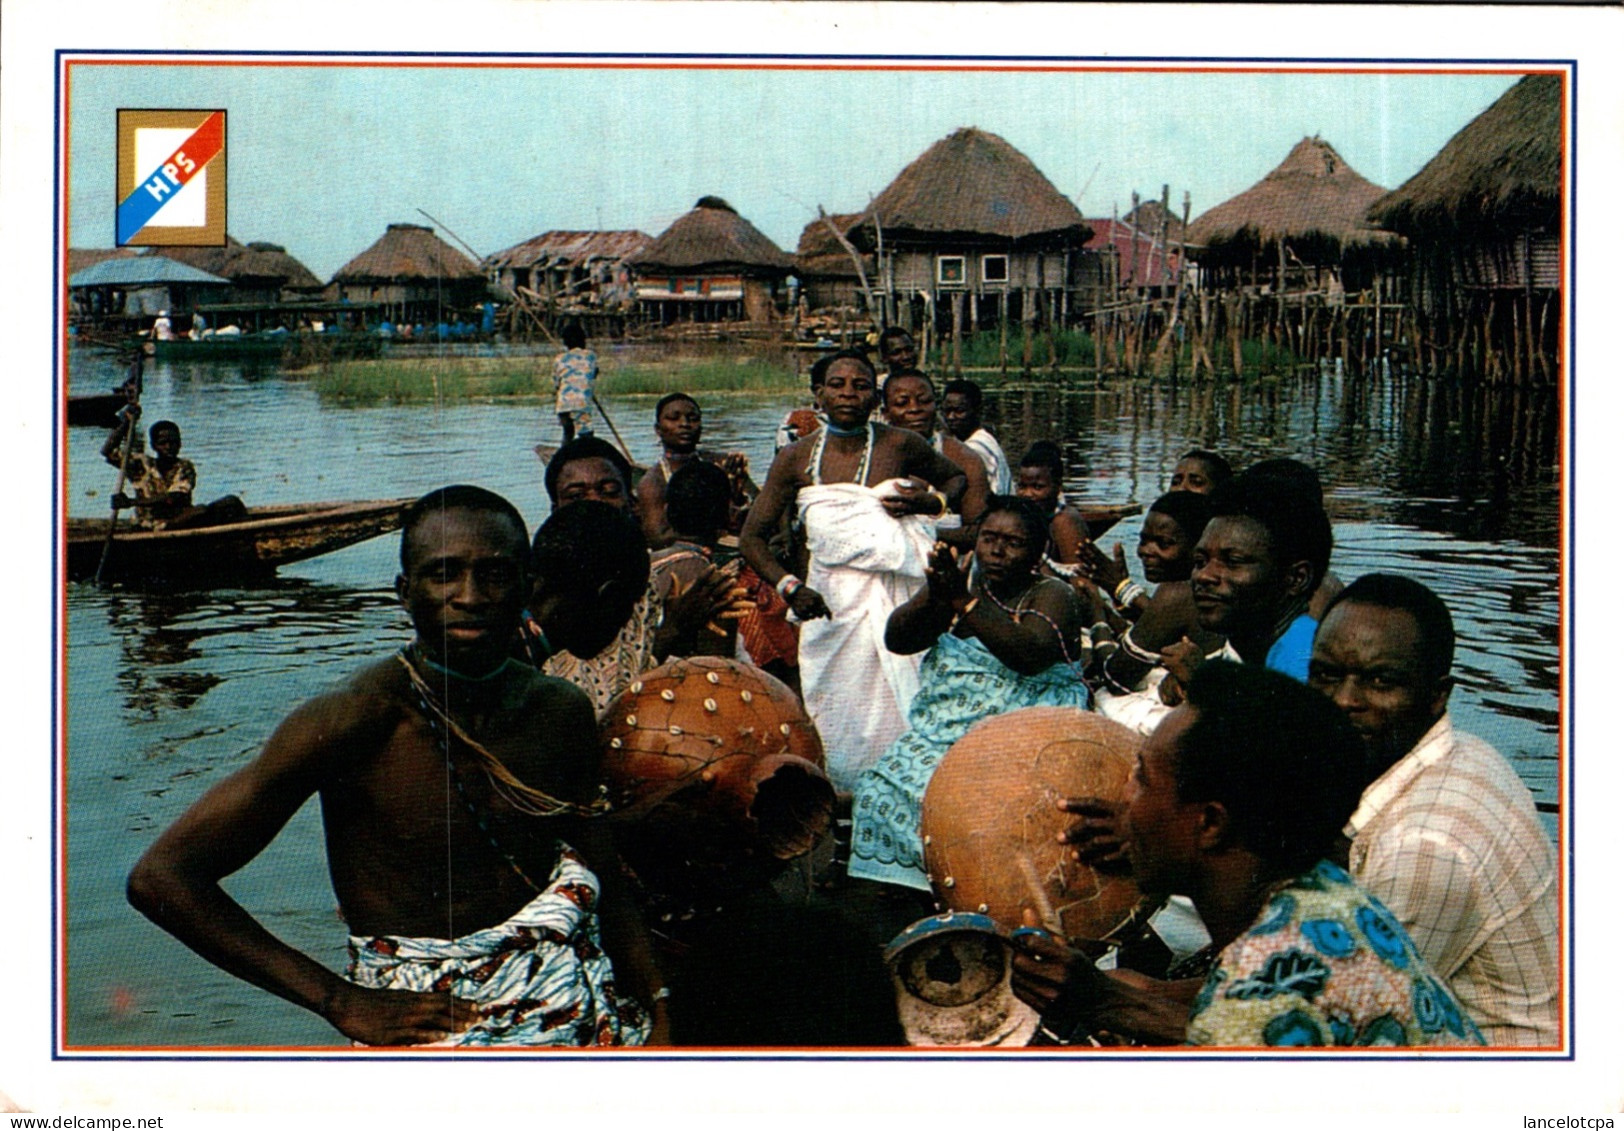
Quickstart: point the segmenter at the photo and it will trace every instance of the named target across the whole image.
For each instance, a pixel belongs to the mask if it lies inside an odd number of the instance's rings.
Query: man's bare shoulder
[[[328,689],[305,701],[289,717],[290,721],[301,717],[321,720],[326,726],[336,726],[342,733],[357,728],[385,725],[398,720],[410,694],[410,683],[398,658],[393,656],[367,665]]]

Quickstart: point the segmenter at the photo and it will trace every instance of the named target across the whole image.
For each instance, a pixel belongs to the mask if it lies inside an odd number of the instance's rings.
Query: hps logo
[[[116,238],[117,246],[224,246],[226,236],[225,110],[121,110],[117,112],[118,134]]]

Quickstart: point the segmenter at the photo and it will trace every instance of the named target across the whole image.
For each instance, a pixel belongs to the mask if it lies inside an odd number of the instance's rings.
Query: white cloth
[[[1157,665],[1147,673],[1136,690],[1128,693],[1115,693],[1105,686],[1095,690],[1094,708],[1098,713],[1147,737],[1173,709],[1161,700],[1159,687],[1168,673],[1166,668]],[[1226,641],[1223,647],[1210,654],[1208,658],[1241,662],[1241,658]]]
[[[924,585],[926,565],[935,537],[935,522],[922,516],[891,517],[880,500],[898,492],[899,480],[889,480],[868,488],[854,482],[816,485],[800,489],[796,501],[806,533],[810,561],[806,583],[823,597],[831,616],[801,623],[799,657],[803,700],[823,742],[829,776],[838,791],[850,792],[862,774],[906,728],[907,709],[917,689],[922,654],[901,657],[885,649],[884,636],[888,616]]]
[[[990,486],[993,494],[1010,494],[1012,490],[1012,473],[1004,452],[995,437],[986,428],[979,428],[963,441],[978,457],[986,467]]]

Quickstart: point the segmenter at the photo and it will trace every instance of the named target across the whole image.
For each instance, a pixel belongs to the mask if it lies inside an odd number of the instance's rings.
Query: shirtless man
[[[894,657],[883,648],[883,626],[891,611],[922,586],[935,527],[914,517],[939,518],[961,499],[967,484],[963,472],[915,433],[869,421],[876,406],[875,372],[865,355],[843,350],[818,361],[813,379],[828,425],[778,453],[741,533],[740,549],[747,562],[785,597],[802,624],[799,655],[804,699],[829,755],[830,775],[838,790],[848,793],[858,773],[904,730],[906,705],[917,686],[917,657]],[[810,555],[807,580],[790,575],[769,550],[768,541],[791,508],[798,508],[805,523]],[[854,694],[866,697],[864,709],[854,709]]]
[[[975,545],[974,525],[985,509],[991,492],[985,467],[977,454],[956,437],[937,428],[937,400],[933,381],[919,370],[898,370],[891,374],[883,389],[884,417],[887,424],[915,432],[923,437],[965,474],[967,483],[958,515],[939,520],[938,535],[941,540],[954,547],[969,550]],[[956,525],[952,517],[962,519]]]
[[[702,413],[697,401],[686,393],[674,392],[660,398],[655,411],[655,431],[663,447],[659,462],[639,479],[635,491],[638,512],[649,547],[656,550],[672,543],[676,537],[666,515],[666,489],[673,473],[697,458],[715,464],[728,474],[731,492],[728,527],[735,532],[757,490],[749,478],[748,461],[742,452],[717,453],[699,450],[703,429]]]
[[[507,501],[476,487],[448,487],[427,495],[407,510],[396,591],[417,632],[413,644],[296,709],[276,730],[257,759],[210,790],[152,845],[130,875],[127,894],[136,907],[216,966],[319,1014],[352,1041],[367,1045],[450,1044],[604,1045],[642,1043],[650,1031],[644,1004],[657,1006],[658,981],[636,913],[615,888],[618,867],[599,813],[598,755],[592,706],[578,690],[507,658],[525,594],[528,551],[523,520]],[[344,978],[279,940],[222,890],[219,882],[255,858],[314,793],[321,798],[331,881],[350,935],[350,965]]]

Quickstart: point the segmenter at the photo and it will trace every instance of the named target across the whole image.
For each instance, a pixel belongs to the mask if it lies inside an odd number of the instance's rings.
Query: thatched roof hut
[[[404,283],[433,284],[438,281],[483,281],[484,277],[478,264],[438,237],[430,227],[406,223],[389,224],[384,236],[338,270],[333,277],[334,282],[347,285]]]
[[[70,247],[68,251],[67,272],[70,276],[87,269],[107,259],[135,257],[136,249],[131,247],[109,248],[76,248]]]
[[[1186,238],[1200,258],[1239,258],[1284,240],[1298,258],[1333,262],[1351,247],[1393,245],[1398,238],[1366,221],[1366,212],[1385,191],[1353,170],[1327,141],[1314,137],[1297,142],[1284,161],[1253,187],[1206,212],[1191,223]]]
[[[1024,155],[1002,138],[974,127],[964,127],[937,142],[906,167],[873,201],[872,210],[879,218],[886,243],[936,243],[946,238],[962,241],[993,239],[1005,246],[1076,243],[1088,239],[1089,229],[1078,208]],[[874,247],[873,226],[864,226],[855,233],[854,243],[866,248]]]
[[[282,289],[311,292],[322,289],[323,282],[280,245],[259,240],[245,245],[227,234],[225,245],[220,247],[164,247],[161,253],[167,257],[229,280],[240,289],[276,291]]]
[[[699,199],[693,209],[676,220],[649,246],[628,259],[638,273],[667,271],[690,272],[731,270],[749,274],[783,276],[793,268],[793,259],[741,216],[722,198],[708,195]]]
[[[1414,236],[1428,231],[1437,234],[1475,229],[1554,228],[1559,220],[1561,199],[1563,78],[1559,75],[1527,75],[1451,138],[1435,157],[1399,188],[1378,199],[1368,213],[1372,220],[1393,231]]]
[[[794,258],[797,272],[804,278],[813,277],[858,279],[858,273],[851,256],[831,231],[830,224],[848,241],[852,240],[855,229],[870,219],[867,211],[859,213],[834,214],[811,221],[803,228]],[[873,256],[866,256],[866,266],[872,278],[873,268]]]

